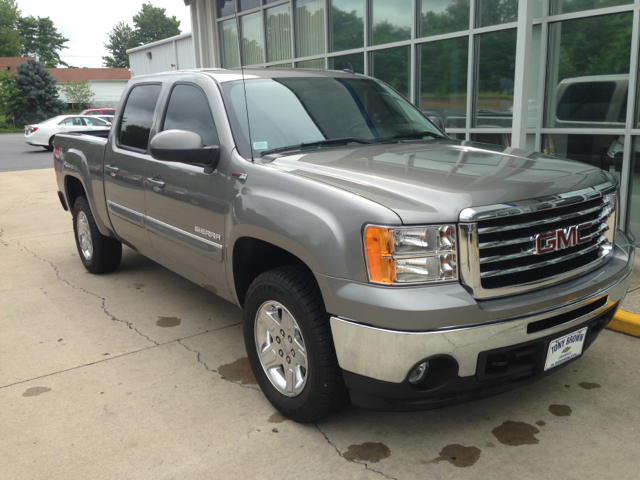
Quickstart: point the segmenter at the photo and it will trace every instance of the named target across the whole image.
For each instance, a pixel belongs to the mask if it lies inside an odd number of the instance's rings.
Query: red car
[[[79,115],[115,115],[115,111],[117,111],[113,108],[105,108],[101,109],[86,109],[79,113]]]

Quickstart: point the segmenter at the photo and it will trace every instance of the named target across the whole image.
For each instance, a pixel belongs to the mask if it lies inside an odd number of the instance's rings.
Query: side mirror
[[[441,117],[437,116],[428,116],[428,119],[439,129],[444,133],[445,127],[444,123]]]
[[[219,146],[210,146],[204,147],[201,136],[191,131],[181,130],[168,130],[156,134],[151,141],[149,150],[152,157],[157,160],[187,163],[206,164],[205,173],[212,173],[215,169],[217,165],[219,157]]]

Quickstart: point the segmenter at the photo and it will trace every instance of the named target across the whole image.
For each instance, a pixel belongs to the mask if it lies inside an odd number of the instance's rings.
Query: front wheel
[[[272,405],[284,415],[298,422],[314,422],[336,411],[347,403],[348,397],[334,348],[329,321],[319,289],[311,273],[299,267],[282,267],[267,272],[257,277],[251,285],[247,294],[244,307],[244,339],[251,368],[263,392]]]
[[[87,270],[92,273],[106,273],[116,270],[120,264],[122,252],[122,244],[118,240],[102,235],[98,229],[86,197],[81,196],[76,199],[73,209],[73,222],[75,239],[80,259]]]

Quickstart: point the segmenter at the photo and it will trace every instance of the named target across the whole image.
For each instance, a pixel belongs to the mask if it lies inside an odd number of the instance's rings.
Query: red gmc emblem
[[[534,236],[536,254],[543,254],[567,248],[588,242],[592,239],[592,235],[584,235],[584,230],[592,226],[592,222],[588,222],[579,225],[573,226],[547,233],[542,234],[538,234]]]

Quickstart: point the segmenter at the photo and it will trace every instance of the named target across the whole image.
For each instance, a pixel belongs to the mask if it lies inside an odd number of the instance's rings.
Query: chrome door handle
[[[115,177],[116,173],[120,172],[119,171],[119,168],[114,165],[106,165],[105,168],[106,171],[110,172],[111,176]]]
[[[157,178],[153,177],[155,178],[148,178],[146,179],[148,184],[155,186],[153,187],[157,187],[161,188],[165,186],[165,183],[161,180]]]

